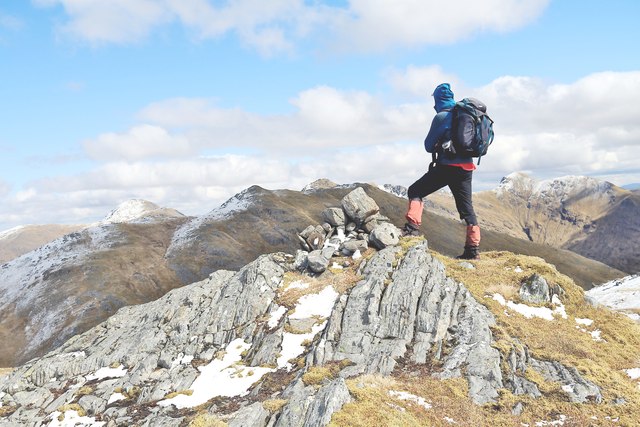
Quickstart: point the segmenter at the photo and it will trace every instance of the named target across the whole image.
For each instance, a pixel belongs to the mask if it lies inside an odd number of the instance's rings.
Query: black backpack
[[[485,104],[474,98],[465,98],[461,101],[457,102],[452,111],[452,124],[451,137],[455,154],[461,156],[478,157],[478,165],[480,162],[480,158],[487,153],[488,147],[494,140],[493,121],[486,113],[487,109]]]

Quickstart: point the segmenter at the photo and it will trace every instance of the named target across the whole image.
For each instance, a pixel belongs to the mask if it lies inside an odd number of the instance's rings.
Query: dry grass
[[[8,375],[12,373],[14,369],[12,368],[0,368],[0,377],[2,377]]]
[[[339,270],[335,273],[328,271],[317,277],[310,277],[304,274],[296,272],[289,272],[284,275],[284,284],[277,290],[276,303],[293,310],[303,296],[320,293],[328,286],[332,286],[337,293],[341,294],[345,294],[359,282],[361,278],[356,272],[358,263],[354,263],[349,267]],[[302,287],[290,287],[295,283],[303,283],[308,286]]]
[[[429,377],[413,378],[397,378],[367,375],[348,380],[347,385],[355,401],[345,406],[333,416],[329,425],[335,427],[348,427],[391,426],[397,427],[414,426],[437,426],[452,425],[444,419],[448,417],[459,425],[472,426],[483,426],[483,410],[471,402],[467,396],[467,383],[462,379],[440,380]],[[407,392],[424,399],[430,408],[425,407],[411,400],[403,400],[391,395],[390,391]]]
[[[226,427],[227,423],[214,416],[207,413],[203,413],[196,416],[188,425],[188,427]]]
[[[269,399],[262,402],[262,404],[263,408],[268,411],[272,414],[279,412],[288,402],[288,400],[282,399]]]
[[[567,366],[575,366],[583,376],[601,387],[605,404],[599,405],[576,405],[568,403],[558,384],[548,384],[529,369],[526,375],[539,385],[545,395],[543,399],[527,401],[528,408],[525,412],[531,420],[548,418],[547,414],[554,412],[591,424],[590,417],[597,417],[600,421],[607,417],[620,418],[620,425],[633,425],[634,415],[640,413],[640,391],[623,370],[640,366],[640,327],[625,316],[604,308],[596,308],[585,302],[583,290],[569,278],[561,274],[551,265],[539,258],[512,254],[507,252],[491,252],[482,254],[482,259],[474,262],[476,270],[469,270],[460,266],[458,261],[435,254],[447,266],[447,273],[456,280],[464,283],[477,300],[490,309],[496,317],[497,324],[494,330],[495,345],[505,357],[511,348],[519,342],[527,346],[534,358],[545,360],[556,360]],[[553,322],[537,318],[528,319],[514,312],[505,312],[505,308],[487,296],[499,290],[507,298],[518,293],[521,281],[534,273],[542,275],[550,285],[559,285],[565,291],[562,300],[568,315],[568,320],[557,317]],[[587,318],[595,321],[588,331],[599,329],[605,342],[595,342],[589,334],[578,329],[574,318]],[[528,400],[505,393],[497,406],[506,410],[512,402]],[[612,401],[622,396],[626,401],[626,405],[612,405]],[[523,272],[516,272],[516,267],[520,267]]]

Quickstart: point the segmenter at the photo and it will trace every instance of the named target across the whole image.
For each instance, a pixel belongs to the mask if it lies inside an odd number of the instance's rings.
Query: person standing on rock
[[[448,83],[441,83],[433,93],[436,113],[423,145],[427,152],[432,154],[433,160],[427,172],[408,188],[409,207],[406,216],[407,221],[402,231],[404,236],[413,236],[420,235],[419,231],[423,210],[423,198],[448,185],[453,195],[460,218],[466,222],[466,239],[463,254],[457,257],[461,259],[479,259],[480,230],[472,203],[472,178],[473,172],[476,168],[472,157],[466,157],[445,153],[451,144],[452,110],[455,105],[454,95]]]

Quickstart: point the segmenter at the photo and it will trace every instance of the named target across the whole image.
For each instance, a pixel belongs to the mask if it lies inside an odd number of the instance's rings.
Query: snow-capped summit
[[[506,194],[510,194],[527,197],[530,196],[536,185],[536,180],[523,172],[514,172],[504,177],[503,177],[498,186],[493,190],[498,196],[502,196]]]
[[[532,198],[550,201],[563,201],[575,197],[584,197],[609,195],[612,191],[614,186],[611,183],[584,176],[567,176],[546,180],[537,180],[522,172],[514,172],[502,178],[500,183],[493,191],[499,196],[512,195],[522,197],[526,199]]]
[[[115,209],[108,214],[101,222],[102,224],[111,223],[147,222],[157,217],[179,217],[184,216],[177,211],[172,209],[162,208],[151,202],[140,199],[132,199],[122,203]]]
[[[596,196],[606,194],[612,190],[613,186],[611,183],[584,176],[566,176],[554,179],[541,181],[537,186],[536,193],[543,197],[547,197],[565,199],[577,196],[585,197],[590,196]]]

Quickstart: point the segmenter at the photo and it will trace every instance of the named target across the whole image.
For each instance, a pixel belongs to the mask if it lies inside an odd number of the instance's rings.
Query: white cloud
[[[190,143],[184,136],[174,136],[161,127],[143,124],[132,128],[126,134],[108,133],[100,135],[97,139],[85,142],[84,146],[87,153],[92,159],[104,161],[115,160],[137,160],[158,157],[179,157],[188,155],[193,153]]]
[[[412,95],[425,97],[431,95],[435,87],[440,84],[445,82],[450,83],[453,88],[460,89],[461,85],[457,76],[444,72],[440,66],[435,65],[423,67],[410,66],[403,70],[390,70],[387,77],[390,84],[396,91]]]
[[[126,132],[104,134],[85,144],[86,153],[100,164],[87,173],[63,177],[51,177],[31,184],[16,194],[0,193],[0,229],[27,222],[42,222],[55,217],[57,222],[78,222],[78,216],[100,218],[126,198],[142,198],[192,214],[204,214],[243,188],[256,184],[271,189],[284,188],[299,189],[313,180],[324,177],[340,183],[369,182],[409,185],[426,171],[430,156],[423,151],[422,143],[434,113],[432,97],[420,90],[418,97],[405,104],[390,103],[371,93],[320,86],[302,92],[290,101],[295,109],[286,115],[262,115],[235,109],[224,109],[205,99],[171,99],[150,105],[137,115],[141,123]],[[458,97],[475,96],[485,101],[496,124],[497,139],[474,177],[475,190],[494,187],[502,176],[518,170],[527,171],[542,179],[570,174],[601,176],[618,184],[640,181],[637,152],[640,147],[640,129],[635,116],[635,100],[640,97],[640,72],[593,73],[571,84],[552,84],[526,77],[502,77],[481,88],[465,89],[461,83],[453,88]],[[420,81],[419,70],[433,76],[435,67],[408,69],[390,76],[393,88],[414,87],[412,82]],[[403,86],[402,76],[407,76],[408,82]]]
[[[396,46],[416,46],[432,44],[446,44],[465,39],[476,33],[483,32],[504,32],[520,27],[537,18],[548,4],[550,0],[535,0],[524,2],[519,0],[455,1],[427,0],[350,0],[349,16],[338,21],[337,30],[342,48],[348,47],[366,51],[381,51]]]
[[[540,16],[550,0],[488,0],[481,2],[470,0],[451,2],[428,0],[351,0],[346,7],[337,7],[318,2],[309,3],[302,0],[238,0],[221,5],[209,0],[34,0],[36,4],[45,6],[62,5],[68,18],[61,28],[63,32],[93,43],[121,43],[138,41],[146,37],[156,28],[174,22],[179,22],[199,39],[217,38],[230,33],[236,34],[241,41],[267,55],[291,51],[298,42],[314,37],[341,50],[380,51],[395,47],[408,47],[455,42],[481,32],[505,32],[525,25]]]

